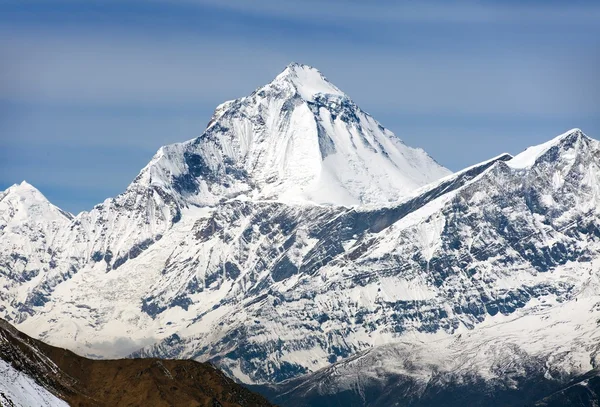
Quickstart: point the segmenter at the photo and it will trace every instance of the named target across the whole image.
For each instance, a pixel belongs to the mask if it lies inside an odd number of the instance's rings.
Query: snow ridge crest
[[[310,102],[313,101],[318,94],[331,95],[345,97],[346,95],[338,88],[334,85],[317,69],[308,65],[292,62],[278,75],[272,83],[267,86],[285,81],[291,84],[297,91],[300,96],[305,100]]]

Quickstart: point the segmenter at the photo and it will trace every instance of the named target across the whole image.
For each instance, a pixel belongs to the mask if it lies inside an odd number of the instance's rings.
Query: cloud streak
[[[376,2],[331,0],[326,2],[317,0],[294,1],[278,0],[263,0],[259,2],[250,2],[242,0],[156,0],[156,2],[177,5],[187,5],[218,8],[242,13],[292,19],[310,19],[338,23],[342,20],[351,23],[369,22],[382,23],[528,23],[534,21],[539,24],[596,24],[600,17],[600,7],[594,4],[581,5],[564,3],[538,2],[537,4],[526,4],[519,2],[486,2],[462,1],[457,2],[431,1],[414,2],[410,1],[380,1]]]
[[[381,108],[418,113],[425,112],[487,114],[592,114],[598,112],[600,89],[596,76],[598,61],[592,56],[576,52],[565,55],[515,53],[511,55],[491,49],[485,54],[454,55],[446,50],[427,54],[419,50],[398,55],[384,52],[376,48],[363,50],[359,56],[349,51],[351,47],[342,44],[335,49],[299,43],[291,50],[285,43],[270,47],[253,44],[251,49],[245,44],[227,39],[207,41],[183,37],[176,41],[146,41],[137,39],[126,41],[111,38],[48,32],[20,35],[12,40],[0,41],[0,53],[7,62],[0,78],[0,94],[8,101],[46,103],[147,106],[195,105],[214,106],[226,100],[243,96],[269,81],[293,59],[315,65],[359,103],[375,112]]]

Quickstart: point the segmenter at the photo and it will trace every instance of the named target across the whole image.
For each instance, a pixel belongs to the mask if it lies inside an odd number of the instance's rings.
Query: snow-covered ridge
[[[519,169],[528,168],[535,164],[536,160],[547,152],[552,148],[555,147],[569,139],[575,140],[580,138],[584,138],[590,140],[580,129],[574,128],[542,144],[530,147],[521,153],[517,155],[507,163],[512,168]]]
[[[346,97],[344,93],[325,78],[321,72],[314,68],[309,66],[296,63],[292,63],[286,67],[284,71],[275,78],[274,82],[287,82],[292,83],[301,97],[310,102],[314,102],[317,95],[330,95]]]

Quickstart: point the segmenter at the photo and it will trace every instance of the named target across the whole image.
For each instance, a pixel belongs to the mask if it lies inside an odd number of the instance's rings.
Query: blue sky
[[[25,179],[40,189],[54,204],[76,213],[123,191],[160,146],[200,136],[217,103],[243,96],[273,79],[291,60],[313,65],[384,125],[410,145],[422,147],[443,165],[455,171],[503,152],[515,153],[577,126],[594,138],[600,138],[600,2],[518,1],[409,2],[242,0],[49,1],[4,0],[0,5],[0,189]]]

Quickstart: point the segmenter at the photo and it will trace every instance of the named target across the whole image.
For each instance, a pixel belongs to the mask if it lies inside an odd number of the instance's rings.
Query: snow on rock
[[[508,164],[511,157],[504,155],[432,184],[415,197],[409,198],[392,207],[360,210],[307,209],[253,208],[227,209],[245,218],[239,229],[221,226],[236,224],[220,219],[209,222],[220,232],[210,240],[223,248],[211,251],[211,259],[220,252],[244,274],[239,290],[231,287],[217,309],[203,311],[204,317],[188,322],[185,329],[140,353],[144,355],[163,355],[208,358],[232,372],[242,372],[254,382],[278,381],[321,368],[363,349],[412,337],[416,334],[454,335],[474,329],[493,316],[509,316],[543,299],[548,305],[573,301],[591,286],[597,286],[597,269],[591,261],[598,258],[600,243],[597,187],[600,183],[599,143],[582,135],[574,156],[572,139],[559,143],[556,157],[540,160],[530,170],[512,169]],[[301,261],[290,262],[285,248],[306,243],[297,241],[285,242],[292,236],[308,236],[311,248]],[[166,298],[162,295],[151,300],[159,307],[168,307]],[[276,219],[285,227],[267,227]],[[557,176],[564,180],[559,190],[554,181]],[[203,321],[211,321],[216,329],[209,329]],[[186,245],[184,253],[199,252]],[[303,362],[292,356],[303,352]],[[308,226],[308,234],[298,232]],[[284,250],[269,251],[274,246]],[[192,263],[199,265],[200,257]]]
[[[529,168],[535,164],[538,159],[550,150],[559,146],[568,139],[576,140],[585,136],[580,129],[575,128],[564,133],[547,142],[543,143],[539,145],[530,147],[515,157],[507,163],[511,168],[520,169]]]
[[[482,325],[459,335],[441,337],[428,334],[419,334],[395,343],[375,347],[356,354],[331,366],[270,388],[270,393],[276,395],[272,400],[285,405],[327,405],[344,395],[345,404],[382,406],[395,404],[408,405],[415,402],[419,405],[479,405],[484,403],[491,406],[520,405],[533,405],[533,401],[553,393],[564,384],[597,366],[600,347],[600,333],[596,321],[600,315],[597,299],[586,298],[579,301],[551,305],[533,300],[529,307],[509,316],[488,317]]]
[[[313,68],[293,63],[271,83],[258,89],[249,96],[219,105],[205,132],[195,139],[161,148],[124,193],[72,218],[36,197],[25,199],[36,222],[12,221],[19,199],[10,189],[0,195],[0,218],[4,220],[0,274],[0,314],[29,334],[88,356],[109,357],[136,355],[209,360],[247,383],[274,383],[312,372],[371,348],[425,337],[447,340],[519,313],[597,296],[597,262],[600,252],[600,143],[576,131],[516,158],[502,155],[452,175],[421,150],[407,147]]]
[[[395,202],[415,189],[450,173],[438,164],[422,150],[409,147],[357,106],[317,70],[305,65],[291,64],[269,84],[258,89],[249,96],[225,103],[218,107],[205,132],[199,137],[190,141],[161,148],[138,178],[140,183],[167,188],[168,192],[182,196],[187,202],[204,205],[214,205],[221,199],[246,194],[254,199],[269,199],[285,202],[310,202],[324,204],[349,205]]]
[[[38,349],[35,344],[23,339],[16,330],[0,318],[0,405],[9,406],[28,407],[33,406],[48,407],[69,406],[63,400],[57,397],[60,393],[54,384],[58,383],[54,375],[58,369],[56,365]],[[52,393],[49,389],[53,390],[56,394]]]
[[[34,187],[25,181],[21,183],[13,185],[0,194],[0,198],[3,229],[13,223],[18,226],[26,222],[39,221],[46,222],[50,221],[55,222],[63,222],[72,218],[72,216],[53,205]]]
[[[48,302],[55,287],[91,264],[107,272],[118,269],[158,242],[192,207],[213,206],[230,199],[272,200],[294,204],[327,204],[344,205],[393,203],[416,188],[449,173],[421,150],[408,147],[359,108],[315,69],[304,65],[291,64],[272,82],[256,90],[251,96],[220,104],[205,132],[197,139],[162,147],[123,193],[73,217],[50,204],[37,190],[25,183],[3,192],[0,212],[4,222],[1,260],[6,273],[19,273],[19,278],[12,276],[4,284],[12,287],[9,294],[2,294],[10,317],[21,320],[33,314],[32,308]],[[24,240],[15,234],[28,235]]]
[[[29,407],[33,406],[46,407],[68,407],[68,404],[51,393],[43,387],[36,383],[36,381],[25,374],[17,370],[9,364],[0,359],[0,404],[18,407]]]
[[[12,186],[0,193],[0,283],[3,288],[0,292],[0,310],[10,313],[16,312],[13,307],[15,296],[19,302],[24,300],[27,295],[27,290],[41,280],[45,271],[49,270],[52,264],[57,235],[68,227],[73,217],[50,203],[38,190],[26,182]]]

